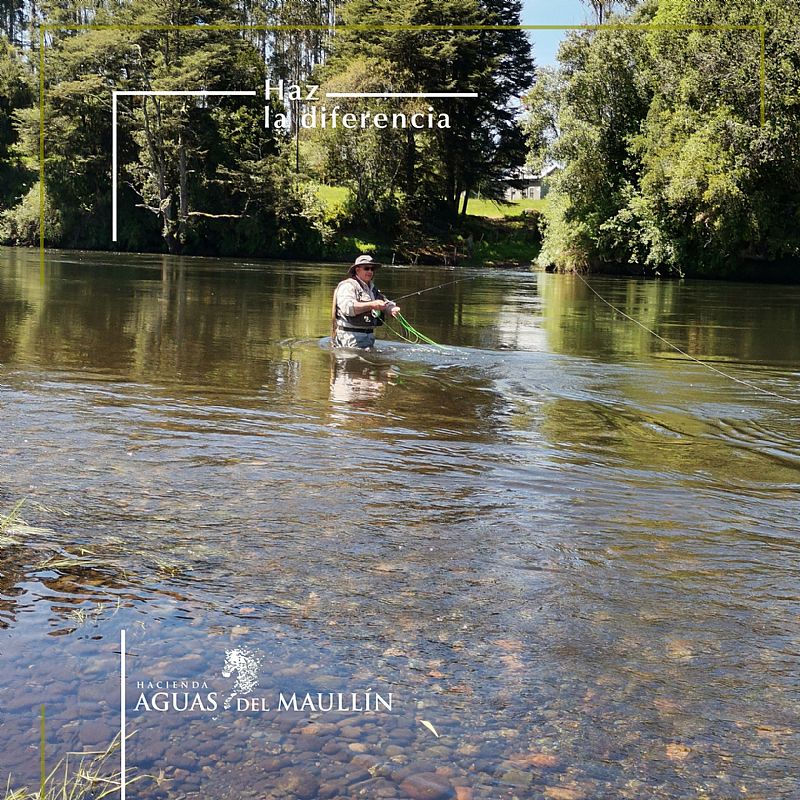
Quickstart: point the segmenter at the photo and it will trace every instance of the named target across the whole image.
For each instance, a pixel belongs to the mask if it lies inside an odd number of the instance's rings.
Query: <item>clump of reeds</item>
[[[20,511],[25,501],[20,499],[8,514],[0,514],[0,546],[5,546],[19,543],[17,539],[7,534],[12,525],[18,520]]]
[[[120,735],[118,734],[109,746],[103,751],[69,752],[45,778],[43,786],[35,790],[28,788],[11,789],[11,777],[9,776],[3,800],[99,800],[111,795],[119,795],[122,783],[120,770],[110,769],[106,762],[119,749]],[[136,782],[149,777],[144,775],[126,779],[125,784],[126,788]]]
[[[16,503],[12,509],[7,513],[0,512],[0,547],[6,547],[23,544],[27,546],[33,546],[40,549],[47,546],[47,541],[54,536],[54,532],[48,529],[30,526],[21,518],[20,513],[27,500],[23,499]]]

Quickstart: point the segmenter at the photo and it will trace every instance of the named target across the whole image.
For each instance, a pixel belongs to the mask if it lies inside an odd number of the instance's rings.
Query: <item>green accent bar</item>
[[[762,129],[765,124],[765,30],[765,26],[760,26],[760,43],[761,47],[760,54],[760,122]]]
[[[40,798],[44,800],[46,784],[45,759],[45,704],[41,704],[40,727]]]
[[[40,80],[40,148],[39,156],[40,160],[40,283],[44,286],[45,268],[45,199],[44,136],[44,104],[45,90],[44,67],[45,32],[46,26],[41,26],[39,38],[40,42],[39,64]]]

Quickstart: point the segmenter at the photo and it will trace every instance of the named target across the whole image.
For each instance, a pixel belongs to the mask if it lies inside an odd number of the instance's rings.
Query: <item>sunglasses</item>
[[[370,271],[375,272],[377,268],[378,267],[372,266],[363,266],[359,265],[362,270],[366,271]]]

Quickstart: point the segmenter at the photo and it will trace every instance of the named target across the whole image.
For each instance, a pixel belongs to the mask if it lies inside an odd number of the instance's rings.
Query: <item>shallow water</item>
[[[0,780],[37,785],[40,708],[45,704],[48,766],[70,751],[106,747],[120,726],[120,630],[126,634],[127,768],[153,777],[129,787],[129,797],[445,797],[502,798],[786,798],[797,797],[799,638],[800,396],[800,288],[591,278],[601,295],[693,356],[736,378],[782,396],[768,395],[697,365],[613,312],[576,277],[495,271],[484,275],[441,269],[384,268],[377,283],[391,297],[460,278],[473,278],[402,301],[405,316],[445,348],[407,344],[385,330],[377,351],[346,359],[332,356],[326,345],[330,297],[342,267],[67,253],[49,254],[43,281],[36,253],[0,251],[0,508],[5,514],[22,498],[21,518],[0,535]],[[155,681],[195,680],[203,703],[215,691],[218,709],[146,711],[139,701]],[[391,712],[282,710],[278,696],[313,694],[392,698]],[[223,674],[227,658],[258,681],[235,696],[237,673]],[[256,700],[270,711],[238,710]]]

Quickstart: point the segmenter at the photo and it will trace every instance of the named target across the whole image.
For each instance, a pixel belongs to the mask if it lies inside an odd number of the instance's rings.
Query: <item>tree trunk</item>
[[[187,226],[189,214],[188,177],[186,150],[183,130],[179,135],[179,201],[178,224],[178,240],[181,246],[186,245],[187,235]]]
[[[405,191],[408,198],[413,197],[416,187],[416,144],[414,135],[411,128],[406,128],[406,138]]]
[[[450,189],[451,195],[449,199],[450,210],[453,217],[457,217],[458,215],[461,191],[462,184],[457,166],[454,166]]]
[[[180,243],[175,234],[177,226],[174,216],[174,203],[170,194],[161,203],[160,208],[160,212],[162,220],[162,237],[166,244],[170,254],[180,254]]]
[[[455,170],[452,161],[449,157],[446,157],[445,166],[445,172],[444,199],[446,207],[452,212],[454,200]]]
[[[143,101],[144,129],[148,148],[152,161],[159,193],[159,213],[162,223],[162,237],[167,245],[169,252],[174,254],[179,252],[179,244],[175,237],[176,223],[173,214],[173,204],[172,191],[167,184],[165,167],[162,155],[156,141],[160,127],[160,107],[157,99],[153,100],[156,111],[157,129],[153,131],[148,110],[148,98],[144,96]]]
[[[295,140],[295,174],[299,173],[299,141],[300,119],[300,102],[298,99],[294,104],[294,126],[295,130],[294,134]]]

